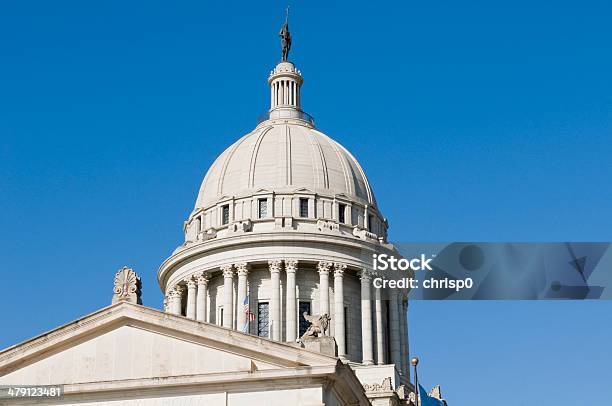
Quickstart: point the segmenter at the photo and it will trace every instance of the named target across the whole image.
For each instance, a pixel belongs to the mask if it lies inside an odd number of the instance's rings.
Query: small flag
[[[429,396],[427,392],[422,386],[419,382],[419,397],[420,399],[419,406],[445,406],[445,404],[440,400],[434,397]]]
[[[250,310],[249,300],[249,296],[247,295],[243,303],[243,309],[246,316],[246,320],[242,330],[244,332],[248,332],[249,330],[249,325],[250,321],[255,321],[256,317],[254,313]]]

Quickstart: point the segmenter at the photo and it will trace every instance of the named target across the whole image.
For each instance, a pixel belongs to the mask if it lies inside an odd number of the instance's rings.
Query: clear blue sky
[[[202,177],[216,155],[255,124],[256,117],[268,107],[267,75],[279,57],[278,30],[283,19],[284,2],[97,2],[3,1],[0,13],[0,270],[4,283],[0,335],[2,348],[110,304],[113,272],[124,264],[132,266],[144,279],[144,304],[159,308],[163,299],[156,285],[156,268],[182,239],[181,225],[193,206]],[[391,226],[392,238],[399,241],[610,241],[612,232],[612,139],[612,27],[609,1],[513,1],[495,2],[292,2],[291,28],[294,40],[291,58],[304,73],[303,104],[321,129],[348,147],[363,164]],[[412,350],[423,358],[421,377],[427,387],[440,383],[452,406],[517,405],[590,404],[602,399],[609,380],[612,305],[608,302],[576,303],[461,302],[413,303],[410,319]]]

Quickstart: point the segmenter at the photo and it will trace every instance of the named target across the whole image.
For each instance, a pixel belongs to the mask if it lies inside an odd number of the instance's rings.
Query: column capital
[[[234,266],[237,270],[238,277],[239,276],[244,276],[248,275],[249,269],[250,267],[248,263],[246,262],[240,262],[242,263],[238,263],[234,264]]]
[[[219,269],[223,272],[224,278],[232,278],[234,273],[233,269],[233,265],[229,264],[225,265],[222,265]]]
[[[270,273],[279,273],[281,269],[282,263],[282,261],[278,259],[274,259],[276,260],[270,260],[268,261]]]
[[[342,263],[334,263],[334,276],[337,277],[343,277],[343,275],[347,267],[347,265]]]
[[[370,271],[366,269],[362,269],[359,273],[359,277],[362,282],[370,282],[373,276],[373,272]]]
[[[196,275],[197,284],[200,285],[207,285],[210,279],[209,275],[206,273],[202,272],[202,273]]]
[[[285,269],[287,273],[295,273],[297,269],[298,261],[299,260],[293,259],[287,259],[283,262],[285,262]]]
[[[169,298],[175,298],[180,297],[180,296],[183,291],[183,290],[182,286],[178,285],[175,285],[174,287],[169,290],[168,295]]]
[[[317,268],[320,275],[328,275],[331,268],[333,264],[331,263],[333,262],[325,261],[319,261],[317,265]]]
[[[197,285],[196,286],[196,281],[193,276],[191,276],[189,277],[184,279],[184,281],[186,284],[188,289],[195,289]]]

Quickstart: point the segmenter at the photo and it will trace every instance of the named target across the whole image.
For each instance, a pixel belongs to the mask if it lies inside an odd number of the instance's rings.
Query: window
[[[225,225],[229,223],[229,205],[226,205],[222,206],[222,224]]]
[[[372,232],[373,228],[373,217],[374,216],[370,215],[368,217],[368,231]]]
[[[307,218],[309,213],[308,212],[308,198],[300,198],[299,201],[299,216],[303,218]]]
[[[217,320],[217,325],[222,326],[223,324],[223,309],[221,306],[219,309],[219,320]]]
[[[300,301],[299,304],[299,337],[301,337],[306,331],[310,325],[310,323],[305,319],[303,315],[305,311],[309,316],[311,313],[311,303],[307,301]]]
[[[259,218],[266,218],[267,216],[267,199],[259,199],[258,202],[258,208]]]
[[[265,302],[258,302],[257,325],[257,335],[263,337],[269,337],[269,303]]]
[[[345,219],[346,205],[344,204],[339,204],[338,207],[338,221],[343,224],[346,222]]]

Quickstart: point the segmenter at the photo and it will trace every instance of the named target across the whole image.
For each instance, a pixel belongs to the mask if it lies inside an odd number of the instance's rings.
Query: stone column
[[[362,363],[365,365],[372,365],[373,363],[372,323],[371,302],[371,282],[372,276],[370,272],[364,269],[360,272],[361,288],[361,302],[362,324]]]
[[[389,326],[389,336],[391,361],[396,367],[399,373],[401,372],[402,364],[401,359],[399,323],[398,304],[398,292],[395,290],[389,290],[390,299],[389,304],[390,309],[389,310],[390,319],[388,324]]]
[[[402,361],[402,373],[405,377],[409,379],[408,349],[407,324],[407,302],[403,300],[399,303],[400,315],[400,342],[401,348],[400,352]]]
[[[382,289],[375,289],[375,306],[376,328],[376,355],[377,363],[381,365],[385,364],[384,343],[383,319],[382,302]]]
[[[197,287],[196,282],[191,276],[185,280],[187,287],[187,298],[186,317],[193,319],[197,318],[196,317],[196,296],[197,290],[196,292]]]
[[[329,273],[332,263],[324,261],[320,261],[318,264],[318,271],[320,276],[319,291],[319,301],[320,307],[319,312],[322,316],[322,314],[326,314],[330,317],[329,296]]]
[[[245,332],[247,331],[246,326],[247,320],[245,311],[244,307],[244,303],[247,296],[247,287],[248,267],[248,263],[239,263],[234,265],[237,270],[238,277],[237,298],[237,329]]]
[[[346,348],[345,325],[344,300],[343,283],[343,276],[347,266],[346,264],[336,263],[334,265],[334,304],[335,308],[334,321],[335,337],[338,349],[338,356],[343,359],[346,359],[347,350]]]
[[[177,284],[170,292],[170,313],[177,315],[181,315],[182,305],[182,294],[183,288]]]
[[[272,335],[272,340],[280,341],[281,337],[281,320],[280,297],[280,280],[281,260],[269,260],[269,268],[271,275],[271,283],[272,287],[271,298],[271,309]]]
[[[206,322],[207,308],[207,294],[209,278],[207,274],[201,273],[197,278],[197,286],[196,309],[196,320],[203,322]]]
[[[298,261],[294,259],[285,260],[285,265],[287,285],[286,290],[286,342],[293,342],[296,340],[297,332],[296,285],[296,273]]]
[[[234,273],[232,265],[224,265],[220,268],[223,273],[224,278],[223,299],[223,313],[222,326],[228,328],[232,328],[233,324],[233,275]]]

